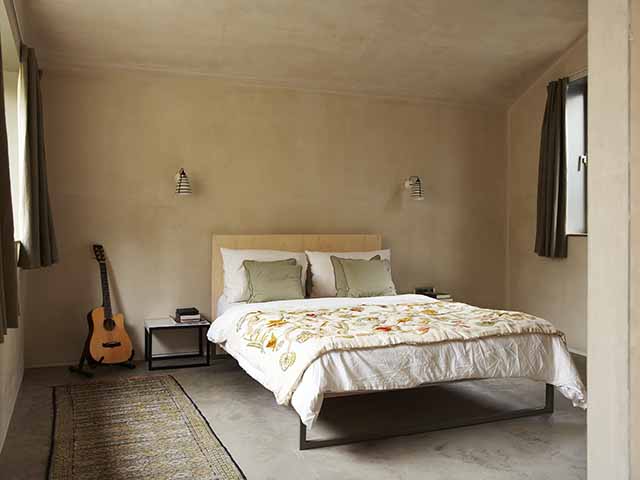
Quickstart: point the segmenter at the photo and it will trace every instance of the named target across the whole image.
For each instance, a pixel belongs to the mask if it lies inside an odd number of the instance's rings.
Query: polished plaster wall
[[[137,352],[141,356],[144,319],[166,315],[177,306],[194,305],[207,314],[210,308],[210,241],[212,233],[382,233],[384,246],[391,248],[394,278],[401,293],[422,285],[434,285],[453,294],[457,300],[494,308],[505,305],[506,193],[505,110],[357,95],[343,95],[244,85],[198,76],[91,69],[82,71],[50,69],[43,72],[43,89],[50,192],[60,249],[61,263],[49,269],[25,272],[26,364],[30,366],[75,362],[86,335],[85,313],[100,302],[98,271],[89,248],[94,241],[104,244],[110,261],[115,307],[125,313]],[[408,175],[421,175],[426,191],[424,202],[410,201],[400,184]],[[174,173],[183,166],[192,179],[194,195],[181,198],[174,197]],[[175,347],[166,338],[160,348]]]
[[[588,426],[588,474],[590,479],[630,479],[630,406],[638,400],[630,398],[630,345],[629,328],[631,297],[630,292],[630,223],[636,224],[636,219],[630,216],[630,114],[629,79],[630,37],[629,33],[630,13],[628,0],[589,0],[589,109],[588,130],[589,170],[588,187],[589,191],[588,298],[588,377],[589,403],[587,420]]]
[[[20,318],[19,328],[9,329],[0,343],[0,449],[1,449],[9,424],[22,379],[24,368],[24,326]],[[10,158],[15,158],[17,154],[17,72],[3,71],[5,106],[5,112],[7,123],[7,134]]]
[[[507,294],[509,307],[534,314],[551,321],[566,334],[568,345],[574,352],[586,355],[587,351],[587,236],[569,236],[568,257],[563,259],[552,259],[538,256],[534,251],[536,228],[537,183],[541,129],[547,95],[547,84],[552,81],[587,69],[587,39],[586,34],[552,64],[547,71],[533,82],[525,92],[510,108],[508,114],[508,215]]]

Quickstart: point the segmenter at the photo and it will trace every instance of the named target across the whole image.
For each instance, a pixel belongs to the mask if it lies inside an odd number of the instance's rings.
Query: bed
[[[373,251],[381,249],[381,235],[214,235],[212,243],[212,315],[214,319],[207,338],[234,358],[249,375],[275,394],[277,403],[291,405],[300,417],[300,450],[308,449],[515,418],[554,413],[554,386],[577,407],[586,407],[586,393],[563,337],[549,322],[522,313],[482,309],[460,303],[445,303],[420,295],[400,295],[359,298],[315,298],[255,303],[221,303],[224,276],[220,248],[278,250],[301,252],[308,250],[330,252]],[[437,423],[406,428],[400,431],[309,441],[307,434],[319,417],[324,398],[377,393],[381,391],[420,388],[446,383],[493,378],[523,378],[540,381],[545,390],[545,403],[541,407],[494,413],[485,417],[440,419]]]

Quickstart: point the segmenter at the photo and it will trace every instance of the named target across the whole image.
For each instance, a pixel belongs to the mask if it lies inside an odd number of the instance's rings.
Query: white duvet
[[[586,393],[566,346],[560,336],[531,334],[485,338],[464,342],[449,342],[421,345],[398,345],[381,348],[370,348],[328,352],[313,361],[307,368],[291,398],[290,403],[308,428],[312,427],[320,412],[325,395],[348,392],[410,388],[429,383],[466,379],[524,377],[552,384],[577,407],[586,407]],[[430,298],[419,295],[398,295],[398,296],[363,298],[324,298],[232,305],[212,323],[208,333],[209,340],[220,345],[235,358],[245,371],[264,386],[268,384],[264,370],[251,349],[233,337],[238,335],[235,326],[245,315],[258,309],[264,312],[295,308],[334,308],[344,306],[391,304],[414,302],[433,302]]]

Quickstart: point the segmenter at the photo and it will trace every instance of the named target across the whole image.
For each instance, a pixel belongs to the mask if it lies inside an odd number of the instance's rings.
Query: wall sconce
[[[404,184],[404,188],[409,191],[410,198],[414,200],[424,200],[424,193],[423,189],[422,182],[419,176],[412,176],[405,179]]]
[[[176,181],[176,185],[175,192],[176,195],[191,195],[192,191],[190,181],[185,170],[181,168],[175,177]]]

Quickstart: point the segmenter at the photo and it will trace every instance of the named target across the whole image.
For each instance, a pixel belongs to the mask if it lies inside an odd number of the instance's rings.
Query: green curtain
[[[19,109],[22,116],[19,126],[24,146],[20,150],[23,162],[23,193],[20,240],[22,244],[18,263],[21,268],[29,269],[50,266],[58,261],[58,251],[48,190],[42,100],[39,68],[34,48],[23,47],[21,54],[21,66],[19,82],[19,101],[23,105]]]
[[[537,225],[535,245],[535,251],[539,256],[555,258],[567,258],[566,215],[566,147],[565,112],[568,78],[564,78],[549,83],[547,89],[547,99],[541,135],[538,182],[537,205]]]
[[[18,320],[18,296],[16,256],[11,190],[8,146],[4,100],[4,89],[2,72],[0,69],[0,343],[2,343],[8,328],[16,328]],[[2,64],[1,46],[0,48],[0,66]]]

